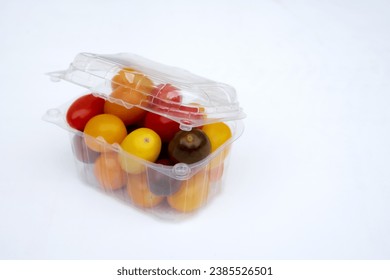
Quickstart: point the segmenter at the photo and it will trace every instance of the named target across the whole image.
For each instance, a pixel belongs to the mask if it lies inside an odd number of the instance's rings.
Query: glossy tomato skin
[[[180,93],[179,89],[178,89],[170,84],[158,84],[151,92],[151,97],[153,100],[153,104],[155,104],[158,108],[158,106],[165,107],[180,107],[180,102],[182,101],[182,97]]]
[[[102,137],[107,144],[121,143],[127,134],[127,130],[122,120],[118,117],[114,115],[108,114],[101,114],[96,116],[95,116],[89,120],[85,127],[84,132],[86,136],[84,139],[87,146],[91,149],[98,152],[102,152],[106,151],[106,146],[95,138]]]
[[[87,94],[77,99],[72,103],[67,112],[66,117],[67,122],[69,126],[80,131],[83,131],[87,122],[93,117],[103,113],[104,106],[105,100],[102,98],[97,97],[91,94]]]
[[[162,141],[166,143],[170,141],[175,135],[178,131],[180,131],[179,123],[176,122],[170,119],[160,115],[150,112],[148,112],[145,117],[144,124],[144,126],[156,132],[160,137]]]

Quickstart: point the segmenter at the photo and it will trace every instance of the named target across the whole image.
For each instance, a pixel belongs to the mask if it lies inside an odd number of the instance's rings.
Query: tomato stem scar
[[[188,142],[193,142],[194,138],[193,140],[193,135],[189,134],[188,133],[187,137],[186,137]]]

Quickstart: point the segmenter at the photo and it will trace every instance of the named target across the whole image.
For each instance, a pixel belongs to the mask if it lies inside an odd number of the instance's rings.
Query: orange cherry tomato
[[[114,91],[111,95],[112,97],[121,99],[126,102],[133,105],[139,105],[144,100],[148,98],[154,87],[153,83],[147,76],[136,70],[129,68],[125,68],[120,70],[117,75],[112,78],[112,87]]]
[[[134,106],[130,108],[127,108],[119,104],[111,102],[107,100],[104,105],[104,113],[114,115],[120,118],[126,126],[131,125],[133,125],[141,121],[144,117],[147,112],[141,108]]]
[[[209,190],[209,173],[203,170],[193,176],[189,179],[183,182],[181,188],[177,192],[172,195],[167,197],[168,202],[171,207],[181,212],[190,212],[200,208],[200,207],[204,205],[207,201]]]
[[[118,159],[117,152],[109,152],[107,153],[102,153],[100,157],[96,161],[94,167],[94,173],[98,181],[103,188],[107,190],[114,190],[122,188],[126,183],[126,179],[125,174],[121,168]]]
[[[86,125],[84,130],[84,134],[86,134],[85,141],[86,145],[91,149],[95,151],[103,152],[106,148],[103,144],[96,140],[96,138],[100,137],[104,139],[106,143],[110,144],[119,143],[126,137],[127,133],[126,127],[123,123],[121,119],[113,115],[109,114],[100,114],[90,119]]]
[[[147,182],[147,178],[146,173],[141,173],[139,174],[128,174],[127,188],[127,192],[132,201],[134,205],[145,208],[150,208],[156,206],[164,200],[164,196],[158,196],[154,194],[149,190]]]

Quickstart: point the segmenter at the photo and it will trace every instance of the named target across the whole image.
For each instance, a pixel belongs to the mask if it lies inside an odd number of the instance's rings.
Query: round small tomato
[[[164,174],[159,171],[152,168],[147,168],[147,175],[149,184],[149,188],[152,193],[159,196],[164,196],[171,195],[178,191],[183,181],[176,179]],[[165,166],[170,166],[172,165],[169,159],[164,158],[156,160],[156,163]]]
[[[100,114],[90,119],[86,125],[84,130],[84,134],[89,135],[85,137],[86,145],[91,149],[95,151],[101,152],[105,151],[105,146],[94,138],[102,137],[107,144],[121,143],[126,136],[127,132],[126,127],[121,119],[116,116],[108,114]]]
[[[178,191],[181,186],[182,182],[182,181],[172,178],[167,175],[160,173],[160,172],[150,168],[148,171],[149,187],[150,191],[154,194],[158,196],[164,196],[171,195]]]
[[[170,119],[160,115],[150,112],[149,111],[146,115],[144,122],[144,127],[151,129],[157,133],[160,137],[162,141],[166,143],[170,141],[180,129],[179,123],[176,122]]]
[[[189,179],[182,182],[180,189],[173,194],[167,197],[167,201],[170,206],[175,209],[181,212],[191,212],[196,210],[203,206],[207,202],[209,191],[209,186],[210,182],[209,179],[208,174],[204,169]]]
[[[156,206],[164,200],[165,196],[158,196],[154,194],[149,190],[148,183],[148,179],[146,173],[135,174],[128,174],[127,188],[127,192],[133,204],[139,207],[146,208],[151,208]]]
[[[140,158],[146,161],[155,162],[157,159],[161,151],[161,140],[157,133],[150,129],[142,127],[144,128],[139,128],[133,131],[125,137],[121,144],[122,149],[128,153]],[[145,168],[144,162],[129,156],[124,153],[120,153],[119,156],[122,169],[129,173],[137,174],[142,172]]]
[[[105,103],[104,108],[104,113],[114,115],[118,117],[123,121],[125,125],[133,125],[142,120],[146,113],[146,111],[141,108],[134,106],[130,108],[127,108],[119,104],[111,102],[107,100]]]
[[[102,188],[106,190],[116,190],[122,188],[126,183],[126,178],[125,174],[121,168],[118,159],[117,152],[108,152],[102,154],[96,161],[94,167],[94,172],[95,176]]]
[[[187,115],[191,115],[191,118],[197,119],[201,119],[205,118],[205,108],[196,103],[191,103],[187,105],[182,105],[179,107],[179,111],[181,111],[177,113],[177,115],[181,115],[181,114],[185,116]]]
[[[67,112],[66,119],[70,127],[71,127],[80,131],[83,131],[87,122],[93,117],[101,113],[102,115],[105,101],[103,98],[97,97],[91,94],[87,94],[77,99],[72,103]]]
[[[168,147],[168,151],[170,159],[173,163],[185,163],[190,164],[195,163],[206,158],[210,153],[211,149],[211,145],[209,140],[206,134],[201,130],[197,128],[194,128],[190,131],[179,131],[169,143]]]
[[[211,144],[211,152],[213,152],[218,149],[218,148],[232,137],[232,133],[230,127],[226,124],[222,122],[216,122],[218,123],[213,123],[205,125],[202,128],[203,132],[208,136]]]
[[[171,113],[174,117],[183,119],[181,121],[186,124],[191,125],[201,120],[206,118],[205,108],[200,105],[196,103],[191,103],[184,105],[180,105],[176,110]]]
[[[157,86],[151,91],[151,100],[153,104],[157,106],[170,107],[179,107],[182,100],[182,97],[178,89],[170,84],[161,84]]]
[[[134,69],[128,68],[124,68],[118,72],[117,75],[112,78],[112,86],[113,90],[112,97],[119,98],[128,103],[134,105],[142,104],[140,103],[150,94],[154,87],[152,80],[142,73]]]
[[[168,166],[173,166],[173,165],[169,159],[167,158],[160,158],[154,163],[163,165]],[[160,154],[161,156],[161,153]]]

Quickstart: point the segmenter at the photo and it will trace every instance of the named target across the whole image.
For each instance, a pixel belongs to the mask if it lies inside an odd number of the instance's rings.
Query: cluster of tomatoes
[[[203,205],[207,199],[209,183],[220,179],[223,172],[223,162],[226,155],[227,149],[222,152],[209,163],[198,173],[187,180],[178,180],[161,173],[155,169],[148,168],[144,161],[165,165],[173,165],[179,162],[190,164],[203,159],[216,150],[232,136],[230,128],[223,122],[205,125],[200,128],[194,128],[190,131],[181,131],[178,123],[155,112],[159,112],[159,108],[176,107],[178,113],[194,112],[194,107],[181,105],[182,99],[180,90],[170,84],[162,84],[155,86],[150,79],[138,71],[125,67],[112,78],[112,92],[109,98],[105,99],[91,94],[84,95],[73,102],[67,112],[66,118],[69,126],[83,133],[75,133],[73,146],[76,157],[82,162],[94,164],[94,173],[99,183],[104,189],[112,191],[126,187],[129,196],[134,204],[141,207],[149,208],[160,204],[165,199],[171,207],[179,211],[186,212],[192,211]],[[145,103],[154,104],[152,110],[143,110],[140,105]],[[124,152],[118,152],[112,148],[112,144],[119,145]]]

